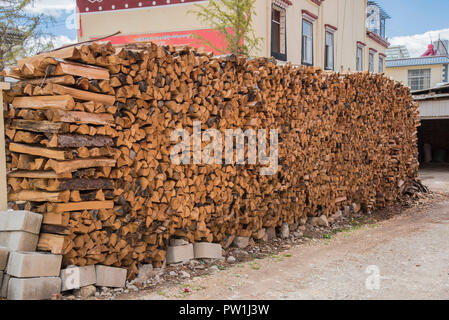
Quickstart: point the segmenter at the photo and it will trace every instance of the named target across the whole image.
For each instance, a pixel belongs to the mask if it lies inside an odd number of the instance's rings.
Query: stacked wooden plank
[[[64,237],[64,264],[102,264],[128,267],[132,278],[139,263],[162,264],[169,238],[176,237],[196,241],[220,242],[227,247],[235,236],[250,236],[258,239],[263,235],[262,228],[281,226],[284,222],[303,225],[308,217],[332,213],[354,202],[369,210],[395,203],[407,181],[415,179],[417,174],[416,128],[419,124],[417,109],[407,88],[380,75],[326,73],[312,68],[276,65],[272,60],[263,58],[251,59],[230,56],[212,57],[189,48],[159,47],[153,44],[140,44],[114,51],[110,44],[94,44],[69,48],[26,59],[8,73],[22,80],[10,92],[6,134],[8,138],[10,202],[47,215],[45,224],[58,227],[43,230],[40,249],[48,249],[50,231]],[[216,129],[222,134],[223,147],[227,129],[278,130],[278,169],[274,175],[261,175],[260,170],[266,164],[226,164],[224,151],[221,164],[206,164],[204,158],[197,163],[174,164],[169,155],[176,141],[170,141],[175,129],[184,129],[192,135],[195,121],[201,121],[201,130]],[[211,142],[205,138],[201,144],[202,150]],[[246,160],[250,149],[247,144],[243,152]]]
[[[95,264],[99,249],[107,237],[106,231],[101,229],[103,221],[91,217],[99,215],[110,215],[114,207],[113,180],[110,176],[112,167],[116,164],[116,150],[112,139],[117,136],[114,118],[117,109],[114,105],[115,101],[115,92],[109,85],[111,72],[106,68],[99,66],[116,52],[110,44],[99,46],[95,45],[76,48],[72,47],[56,52],[61,58],[50,57],[42,55],[20,61],[19,66],[11,68],[6,74],[23,80],[13,85],[9,95],[10,108],[6,113],[6,134],[8,142],[9,171],[8,180],[9,189],[8,200],[14,202],[14,208],[22,208],[43,214],[44,218],[38,246],[39,250],[50,251],[56,254],[65,254],[77,252],[82,264]],[[87,65],[79,62],[92,63]]]

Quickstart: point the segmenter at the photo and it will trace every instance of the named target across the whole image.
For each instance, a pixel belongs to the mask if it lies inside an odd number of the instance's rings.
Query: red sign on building
[[[154,7],[172,5],[177,5],[195,2],[204,2],[204,0],[76,0],[77,6],[80,13],[82,13],[108,11],[121,10],[143,8]]]

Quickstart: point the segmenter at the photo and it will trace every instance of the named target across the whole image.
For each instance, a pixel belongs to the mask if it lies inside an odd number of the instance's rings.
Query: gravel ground
[[[112,296],[116,299],[309,299],[449,299],[449,197],[437,194],[432,200],[425,200],[407,209],[401,208],[385,211],[369,216],[358,216],[357,224],[344,218],[341,223],[330,230],[323,228],[314,228],[303,231],[305,235],[309,232],[312,236],[295,240],[282,241],[278,239],[273,243],[264,246],[256,244],[257,254],[233,250],[226,253],[238,257],[234,265],[221,261],[209,261],[186,266],[169,266],[156,280],[150,288]],[[199,264],[200,270],[194,269]]]

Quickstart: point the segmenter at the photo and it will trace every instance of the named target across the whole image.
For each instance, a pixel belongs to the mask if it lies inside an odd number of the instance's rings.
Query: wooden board
[[[64,160],[66,159],[64,151],[44,148],[15,143],[10,143],[9,147],[10,151],[20,153],[27,154],[44,157],[47,158],[59,160]]]
[[[114,117],[110,114],[105,113],[99,114],[90,113],[86,112],[73,111],[57,110],[49,110],[46,112],[48,120],[55,122],[62,122],[83,124],[106,125],[113,125],[114,121]]]
[[[113,105],[115,101],[115,96],[96,93],[94,93],[87,91],[80,90],[64,86],[55,84],[53,86],[53,92],[57,94],[64,95],[68,95],[76,99],[87,101],[92,101],[109,105]]]
[[[68,130],[69,127],[68,124],[52,122],[50,121],[40,121],[30,120],[14,119],[11,124],[10,127],[14,129],[29,131],[41,133],[57,133],[61,131]]]
[[[23,178],[32,178],[53,179],[72,178],[72,177],[71,173],[67,173],[59,174],[53,171],[33,171],[17,170],[9,173],[8,172],[8,177]]]
[[[67,94],[61,94],[63,95],[47,96],[18,97],[14,98],[11,105],[15,108],[26,108],[31,109],[42,110],[57,109],[68,110],[72,109],[74,105],[74,101],[72,96]]]
[[[111,167],[115,166],[116,160],[105,158],[98,158],[94,159],[85,159],[79,160],[61,161],[51,160],[47,161],[44,170],[52,169],[58,174],[69,172],[73,172],[79,169],[89,168],[96,167]]]
[[[111,209],[115,206],[113,201],[104,200],[106,201],[90,201],[76,202],[64,203],[52,204],[49,208],[49,212],[57,213],[64,212],[77,211],[88,210],[107,209]]]

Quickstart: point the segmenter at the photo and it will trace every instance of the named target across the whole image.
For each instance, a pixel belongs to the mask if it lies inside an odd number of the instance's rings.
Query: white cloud
[[[64,35],[58,35],[60,36],[51,37],[47,36],[34,39],[29,39],[29,40],[26,44],[27,54],[35,54],[39,53],[33,50],[33,47],[37,47],[37,44],[46,44],[50,42],[50,40],[53,44],[53,48],[55,49],[66,45],[71,44],[76,42],[76,40],[73,40],[68,37]]]
[[[403,36],[390,38],[389,41],[392,45],[404,45],[408,48],[411,57],[418,57],[425,53],[431,41],[435,41],[441,38],[441,40],[449,40],[449,29],[444,29],[440,30],[430,31],[422,34],[418,34],[410,36]]]
[[[76,0],[35,0],[29,5],[25,8],[30,12],[35,13],[43,13],[58,17],[64,12],[69,13],[74,12],[76,5]]]

